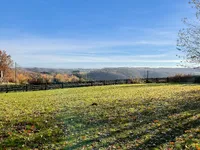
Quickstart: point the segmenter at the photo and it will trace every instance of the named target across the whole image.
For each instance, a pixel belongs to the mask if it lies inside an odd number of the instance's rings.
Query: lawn
[[[194,85],[146,84],[139,84],[137,85],[125,85],[90,87],[67,89],[47,91],[20,93],[16,93],[0,94],[0,149],[64,149],[68,150],[73,149],[87,150],[96,149],[124,149],[126,150],[139,149],[143,150],[148,149],[175,149],[180,150],[184,149],[193,150],[200,150],[200,85]]]

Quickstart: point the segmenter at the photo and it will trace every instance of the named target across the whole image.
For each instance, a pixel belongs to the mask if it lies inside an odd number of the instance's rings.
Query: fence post
[[[156,83],[159,83],[159,81],[157,77],[156,79]]]
[[[8,93],[8,86],[6,84],[6,93]]]
[[[28,90],[28,84],[26,84],[26,93]]]
[[[129,82],[128,78],[126,81],[126,84],[130,83]]]
[[[62,88],[64,88],[64,83],[62,81]]]
[[[47,84],[45,84],[45,90],[47,90]]]
[[[167,76],[167,83],[169,83],[169,78]]]

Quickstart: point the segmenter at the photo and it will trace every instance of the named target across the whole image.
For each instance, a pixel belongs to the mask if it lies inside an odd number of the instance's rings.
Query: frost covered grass
[[[181,85],[159,84],[139,84],[137,85],[121,85],[113,86],[91,87],[46,91],[19,93],[0,94],[0,149],[82,149],[143,149],[177,149],[200,150],[200,85]]]

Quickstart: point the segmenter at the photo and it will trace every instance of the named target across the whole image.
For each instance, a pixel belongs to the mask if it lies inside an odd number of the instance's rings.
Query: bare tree
[[[4,75],[4,77],[8,76],[12,67],[13,63],[13,62],[10,55],[7,54],[6,51],[4,51],[0,50],[0,73],[2,71]]]
[[[183,55],[178,57],[180,57],[183,59],[182,64],[182,65],[186,65],[191,64],[198,65],[200,62],[200,0],[192,0],[188,3],[196,10],[196,19],[197,20],[193,21],[190,20],[186,18],[185,17],[183,21],[186,26],[187,27],[179,31],[179,36],[177,42],[177,49],[182,52],[183,52]]]

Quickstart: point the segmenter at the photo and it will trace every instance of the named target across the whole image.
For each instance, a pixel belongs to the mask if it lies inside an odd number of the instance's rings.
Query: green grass
[[[131,149],[164,149],[175,149],[179,150],[186,149],[191,150],[200,148],[200,85],[187,85],[141,84],[139,85],[121,85],[113,86],[91,87],[46,91],[19,93],[0,94],[0,149],[81,149]],[[93,103],[97,103],[97,106],[92,106]]]

